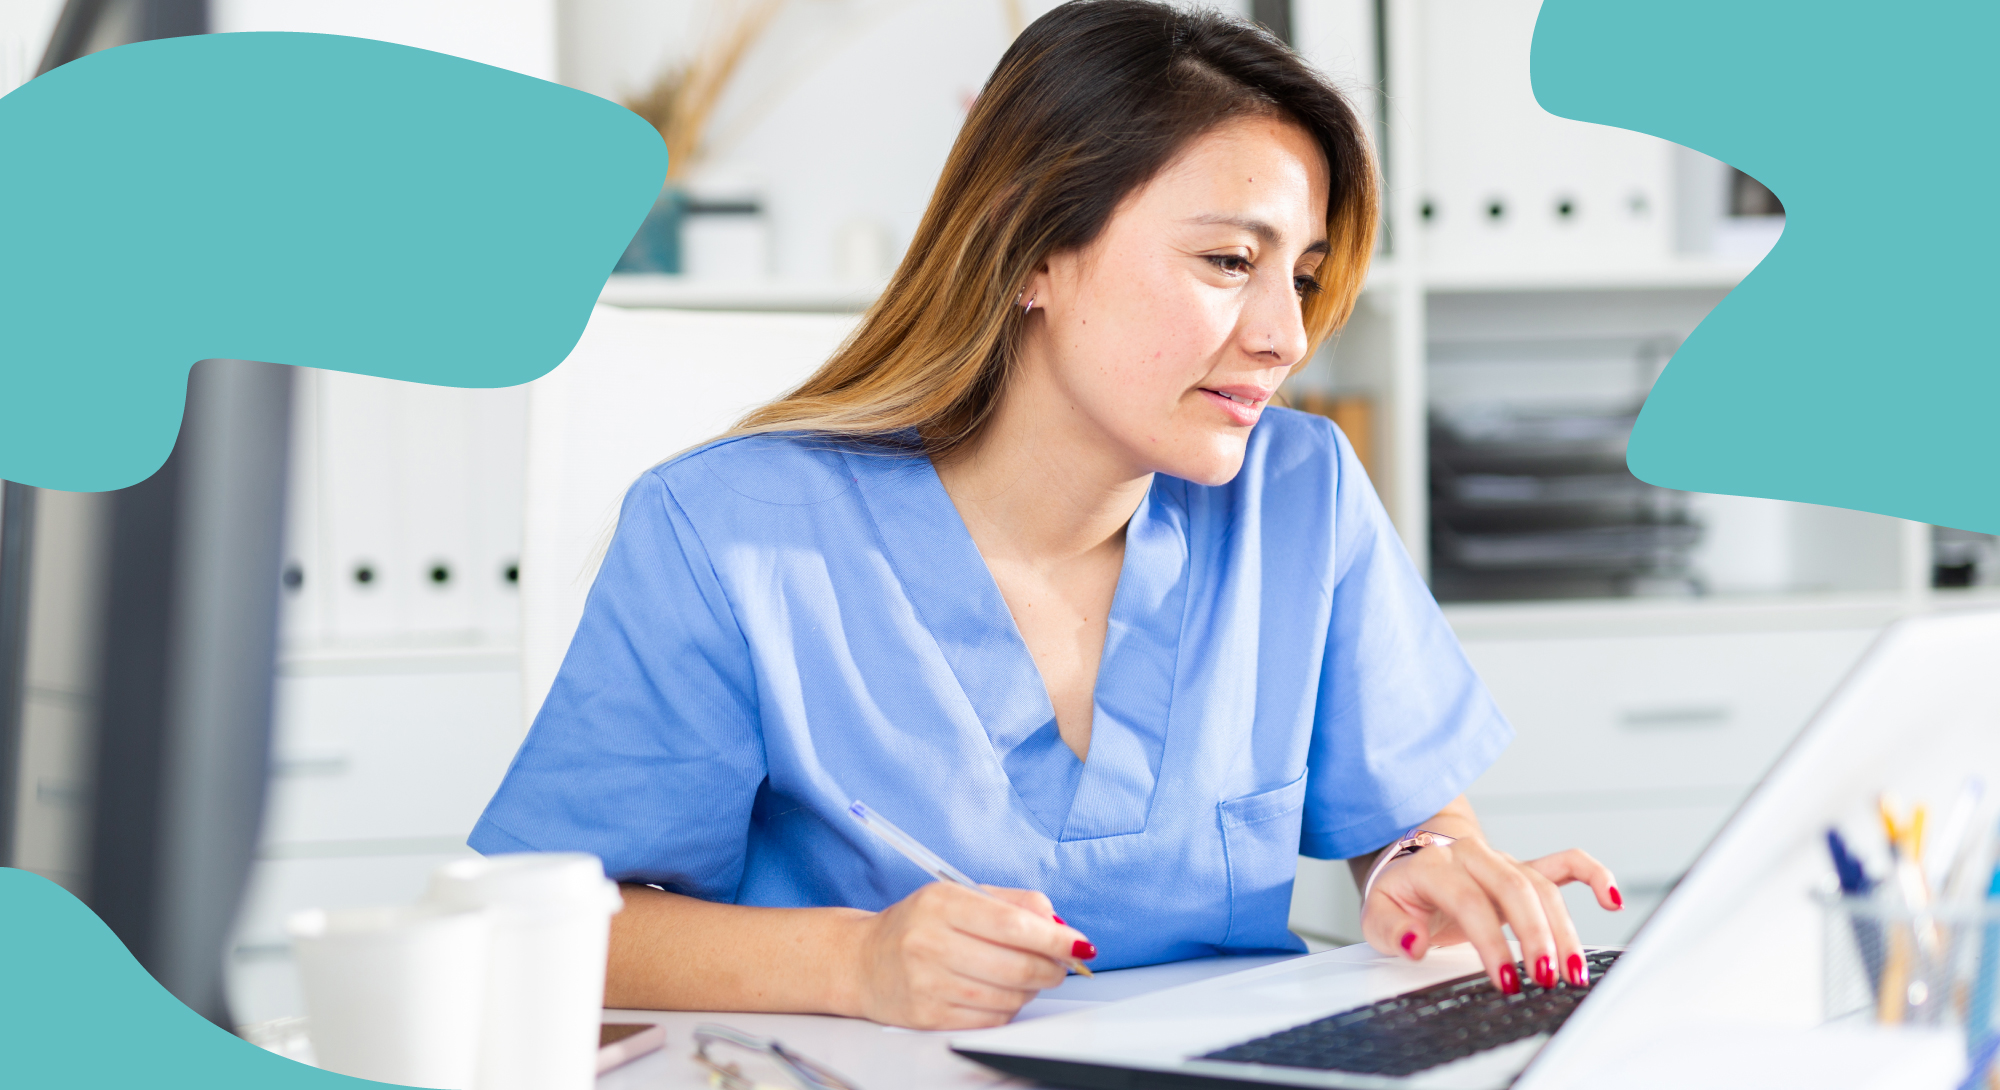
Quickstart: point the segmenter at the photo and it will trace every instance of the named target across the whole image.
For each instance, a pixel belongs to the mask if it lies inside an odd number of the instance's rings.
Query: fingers
[[[1066,966],[1048,957],[983,941],[970,940],[944,954],[943,963],[955,974],[986,985],[1013,990],[1035,992],[1060,985],[1069,973]]]
[[[1513,953],[1501,929],[1501,920],[1492,897],[1482,883],[1461,865],[1455,866],[1441,856],[1452,848],[1430,848],[1413,858],[1436,852],[1440,854],[1427,869],[1434,872],[1433,881],[1438,888],[1432,897],[1450,917],[1477,952],[1491,982],[1505,994],[1519,994],[1521,984]]]
[[[1496,987],[1511,994],[1520,990],[1521,976],[1502,926],[1515,934],[1529,978],[1544,987],[1555,987],[1559,981],[1586,987],[1589,977],[1582,944],[1558,887],[1569,882],[1588,882],[1605,908],[1622,908],[1622,897],[1608,868],[1580,850],[1570,850],[1524,863],[1469,837],[1453,845],[1429,847],[1385,868],[1363,912],[1363,933],[1370,945],[1382,953],[1417,959],[1431,943],[1471,942]]]
[[[1462,858],[1466,870],[1487,894],[1501,918],[1519,940],[1522,958],[1531,979],[1541,987],[1555,987],[1565,951],[1559,950],[1538,879],[1554,893],[1553,885],[1509,856],[1492,850],[1479,841],[1451,846]]]
[[[1041,916],[1046,916],[1061,924],[1048,897],[1040,891],[1034,890],[982,885],[981,889],[997,898]]]
[[[1387,878],[1407,861],[1397,861],[1384,870],[1384,880],[1378,883],[1362,913],[1363,937],[1374,949],[1383,954],[1421,960],[1430,947],[1429,906],[1418,903],[1412,898],[1398,898],[1397,892],[1408,892]]]
[[[1466,866],[1468,854],[1455,845],[1431,847],[1391,864],[1381,874],[1369,903],[1364,906],[1363,931],[1377,951],[1401,953],[1406,938],[1412,949],[1402,956],[1416,957],[1433,941],[1447,943],[1470,942],[1495,986],[1509,995],[1520,992],[1520,978],[1511,947],[1507,943],[1493,896]]]
[[[1587,884],[1592,888],[1600,907],[1616,912],[1624,907],[1624,900],[1611,871],[1588,854],[1578,849],[1571,849],[1529,861],[1527,865],[1557,886],[1579,881]]]
[[[947,1029],[1004,1024],[1035,995],[1036,989],[1005,987],[954,972],[950,958],[963,959],[963,950],[924,951],[921,942],[905,942],[903,950],[906,980],[904,1008],[889,1020],[920,1029]]]
[[[1518,864],[1535,887],[1554,941],[1554,958],[1556,974],[1572,986],[1583,987],[1589,984],[1588,968],[1583,953],[1583,946],[1559,889],[1553,881],[1525,864]]]
[[[1089,945],[1077,930],[1055,922],[1045,897],[1026,890],[995,890],[992,897],[955,885],[934,882],[870,918],[864,934],[863,1014],[875,1020],[925,1029],[968,1028],[1004,1024],[1038,991],[1062,983],[1068,969],[1055,958],[1073,956],[1074,947]]]
[[[970,890],[936,882],[912,895],[916,898],[936,889],[932,896],[945,899],[949,905],[947,918],[957,929],[982,940],[1064,962],[1071,959],[1088,960],[1096,956],[1096,949],[1079,930],[1057,921],[1046,897],[1034,891],[984,887],[995,896],[985,898]]]

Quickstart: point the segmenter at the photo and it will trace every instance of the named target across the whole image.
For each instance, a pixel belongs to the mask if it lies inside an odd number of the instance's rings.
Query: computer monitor
[[[277,364],[207,359],[190,376],[187,413],[173,454],[153,478],[112,495],[107,521],[104,619],[97,672],[96,757],[87,902],[166,988],[216,1023],[230,1029],[223,986],[224,949],[243,895],[258,839],[269,769],[291,384],[290,369]]]
[[[69,615],[93,635],[81,642],[85,681],[77,723],[95,757],[83,764],[86,835],[78,836],[75,889],[167,990],[219,1025],[232,1029],[223,986],[223,950],[238,911],[258,837],[268,776],[291,389],[290,369],[276,364],[208,359],[193,366],[180,436],[168,461],[149,480],[101,497],[99,518],[72,522],[63,541],[36,529],[37,492],[10,482],[0,496],[0,863],[12,863],[24,798],[20,756],[35,610]],[[68,0],[58,20],[40,71],[112,45],[207,31],[207,0]],[[95,557],[81,579],[55,580],[53,561],[75,561],[69,550]]]

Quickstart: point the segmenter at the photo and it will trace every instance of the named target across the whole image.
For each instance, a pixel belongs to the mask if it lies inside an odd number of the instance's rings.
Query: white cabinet
[[[1877,633],[1872,626],[1665,634],[1536,636],[1465,639],[1464,650],[1517,730],[1516,741],[1468,791],[1491,842],[1521,859],[1571,848],[1585,849],[1613,870],[1628,901],[1627,911],[1613,915],[1594,908],[1580,890],[1569,901],[1586,941],[1623,942],[1703,848],[1861,655]]]
[[[315,659],[292,663],[279,685],[279,731],[275,741],[274,776],[264,835],[265,844],[284,846],[347,844],[356,853],[425,840],[461,844],[501,779],[521,739],[518,670],[502,655],[425,661],[421,659]]]
[[[429,871],[451,859],[472,854],[464,839],[499,783],[521,738],[520,682],[512,652],[431,654],[296,654],[283,667],[278,686],[273,772],[259,857],[226,961],[232,1012],[239,1025],[304,1013],[282,920],[304,908],[341,908],[410,903],[422,894]]]
[[[1707,788],[1744,788],[1757,780],[1874,637],[1872,629],[1826,631],[1730,632],[1688,635],[1465,640],[1466,654],[1518,731],[1516,741],[1473,788],[1482,797],[1594,800],[1678,799]]]

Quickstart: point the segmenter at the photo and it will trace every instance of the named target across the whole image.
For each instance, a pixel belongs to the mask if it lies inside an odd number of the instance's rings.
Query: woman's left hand
[[[1577,987],[1590,983],[1583,948],[1557,887],[1573,882],[1588,883],[1605,910],[1623,908],[1610,870],[1581,850],[1572,849],[1524,862],[1489,846],[1481,835],[1469,835],[1451,844],[1428,847],[1386,865],[1361,913],[1364,938],[1379,952],[1420,960],[1430,946],[1471,942],[1495,986],[1510,995],[1521,990],[1520,974],[1501,927],[1511,927],[1535,983],[1554,987],[1558,975]]]

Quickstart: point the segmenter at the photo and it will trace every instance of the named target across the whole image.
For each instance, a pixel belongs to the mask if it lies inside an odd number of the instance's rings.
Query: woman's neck
[[[938,466],[939,477],[984,556],[1034,565],[1062,562],[1122,543],[1124,528],[1151,485],[1152,476],[1111,451],[1084,414],[1076,411],[1037,367],[1018,371],[976,441]]]

